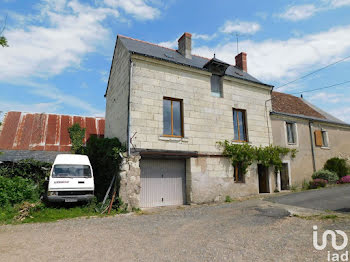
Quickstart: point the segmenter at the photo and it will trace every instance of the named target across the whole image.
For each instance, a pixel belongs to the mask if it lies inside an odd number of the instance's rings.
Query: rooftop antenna
[[[216,55],[214,52],[214,57],[215,59]]]
[[[239,35],[240,34],[236,33],[236,40],[237,52],[238,55],[239,51],[238,42],[239,40],[238,39]]]

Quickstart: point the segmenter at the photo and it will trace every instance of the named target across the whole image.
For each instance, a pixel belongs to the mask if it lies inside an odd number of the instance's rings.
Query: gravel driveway
[[[326,261],[327,255],[324,251],[316,251],[312,245],[312,225],[317,224],[320,230],[331,229],[340,229],[346,231],[350,237],[350,224],[339,221],[333,222],[329,220],[307,220],[295,217],[289,217],[287,211],[276,207],[271,203],[255,199],[246,201],[219,205],[186,207],[167,209],[158,209],[146,215],[137,215],[133,214],[106,218],[75,219],[43,224],[29,224],[13,226],[0,226],[0,261]]]

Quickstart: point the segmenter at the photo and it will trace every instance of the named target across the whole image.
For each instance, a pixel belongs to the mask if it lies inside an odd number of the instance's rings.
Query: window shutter
[[[322,132],[320,130],[316,130],[314,133],[315,137],[315,145],[319,147],[322,147],[323,146],[322,139]]]

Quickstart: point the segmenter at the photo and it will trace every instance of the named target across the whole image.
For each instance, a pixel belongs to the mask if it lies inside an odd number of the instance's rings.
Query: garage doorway
[[[288,190],[290,189],[289,172],[289,167],[288,163],[283,163],[282,166],[280,173],[281,185],[281,190]]]
[[[266,167],[260,164],[258,164],[258,168],[259,186],[259,193],[270,193],[269,184],[269,176],[268,167]]]
[[[185,203],[185,161],[183,160],[148,159],[142,159],[140,164],[141,170],[141,183],[140,206],[143,207],[169,206],[170,205],[181,205]]]

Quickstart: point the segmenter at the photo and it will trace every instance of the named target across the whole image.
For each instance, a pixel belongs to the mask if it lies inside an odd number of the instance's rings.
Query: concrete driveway
[[[142,215],[129,214],[106,218],[82,218],[42,224],[28,224],[13,226],[0,226],[0,261],[150,261],[211,261],[327,261],[327,250],[319,251],[314,249],[312,242],[313,225],[317,225],[320,232],[329,229],[341,229],[350,235],[350,222],[338,220],[308,220],[290,216],[288,212],[277,204],[256,199],[219,205],[187,206],[176,208],[161,208]]]
[[[282,204],[314,209],[321,210],[330,210],[340,212],[350,212],[350,185],[339,185],[334,187],[322,189],[305,191],[286,195],[268,198],[266,199],[269,201]]]

